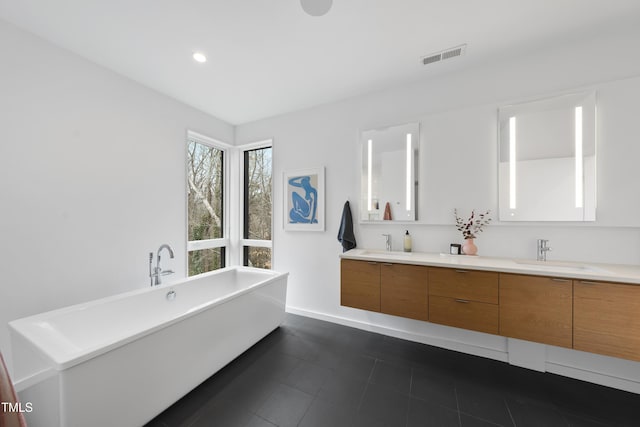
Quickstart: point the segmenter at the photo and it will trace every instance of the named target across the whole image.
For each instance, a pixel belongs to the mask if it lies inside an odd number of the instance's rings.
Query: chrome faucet
[[[390,234],[382,234],[385,238],[385,243],[386,251],[392,251],[392,247],[391,236]]]
[[[546,261],[547,252],[553,250],[548,245],[549,240],[543,239],[538,239],[537,242],[537,260],[540,261]]]
[[[172,248],[167,244],[162,244],[157,251],[156,267],[152,267],[153,259],[153,252],[149,252],[149,274],[151,282],[151,286],[161,285],[161,276],[169,275],[175,273],[171,270],[167,270],[163,271],[160,266],[161,256],[161,251],[166,248],[169,253],[170,258],[174,259],[174,253]]]

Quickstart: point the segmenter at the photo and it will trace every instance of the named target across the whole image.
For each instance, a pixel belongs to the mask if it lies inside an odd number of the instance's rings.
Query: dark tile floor
[[[640,395],[633,394],[551,374],[545,374],[511,366],[507,364],[294,315],[287,314],[284,324],[149,423],[147,427],[260,426],[342,427],[412,426],[640,426]]]

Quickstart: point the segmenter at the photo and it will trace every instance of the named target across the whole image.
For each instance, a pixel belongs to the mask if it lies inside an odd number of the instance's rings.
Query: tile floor
[[[146,427],[189,427],[214,426],[218,427],[299,426],[303,427],[380,426],[406,427],[421,426],[640,426],[640,396],[555,375],[530,371],[503,363],[376,334],[309,318],[288,314],[283,325],[150,422]]]

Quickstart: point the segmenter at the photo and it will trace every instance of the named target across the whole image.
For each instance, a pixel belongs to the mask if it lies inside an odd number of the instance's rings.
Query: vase
[[[476,255],[477,253],[478,248],[477,247],[474,243],[474,239],[472,238],[467,238],[462,246],[462,250],[465,255]]]

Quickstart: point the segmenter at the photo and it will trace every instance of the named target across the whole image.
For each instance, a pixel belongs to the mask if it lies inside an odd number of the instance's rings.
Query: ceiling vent
[[[466,43],[437,53],[422,57],[422,61],[423,65],[427,65],[433,63],[460,56],[465,53],[466,49]]]

